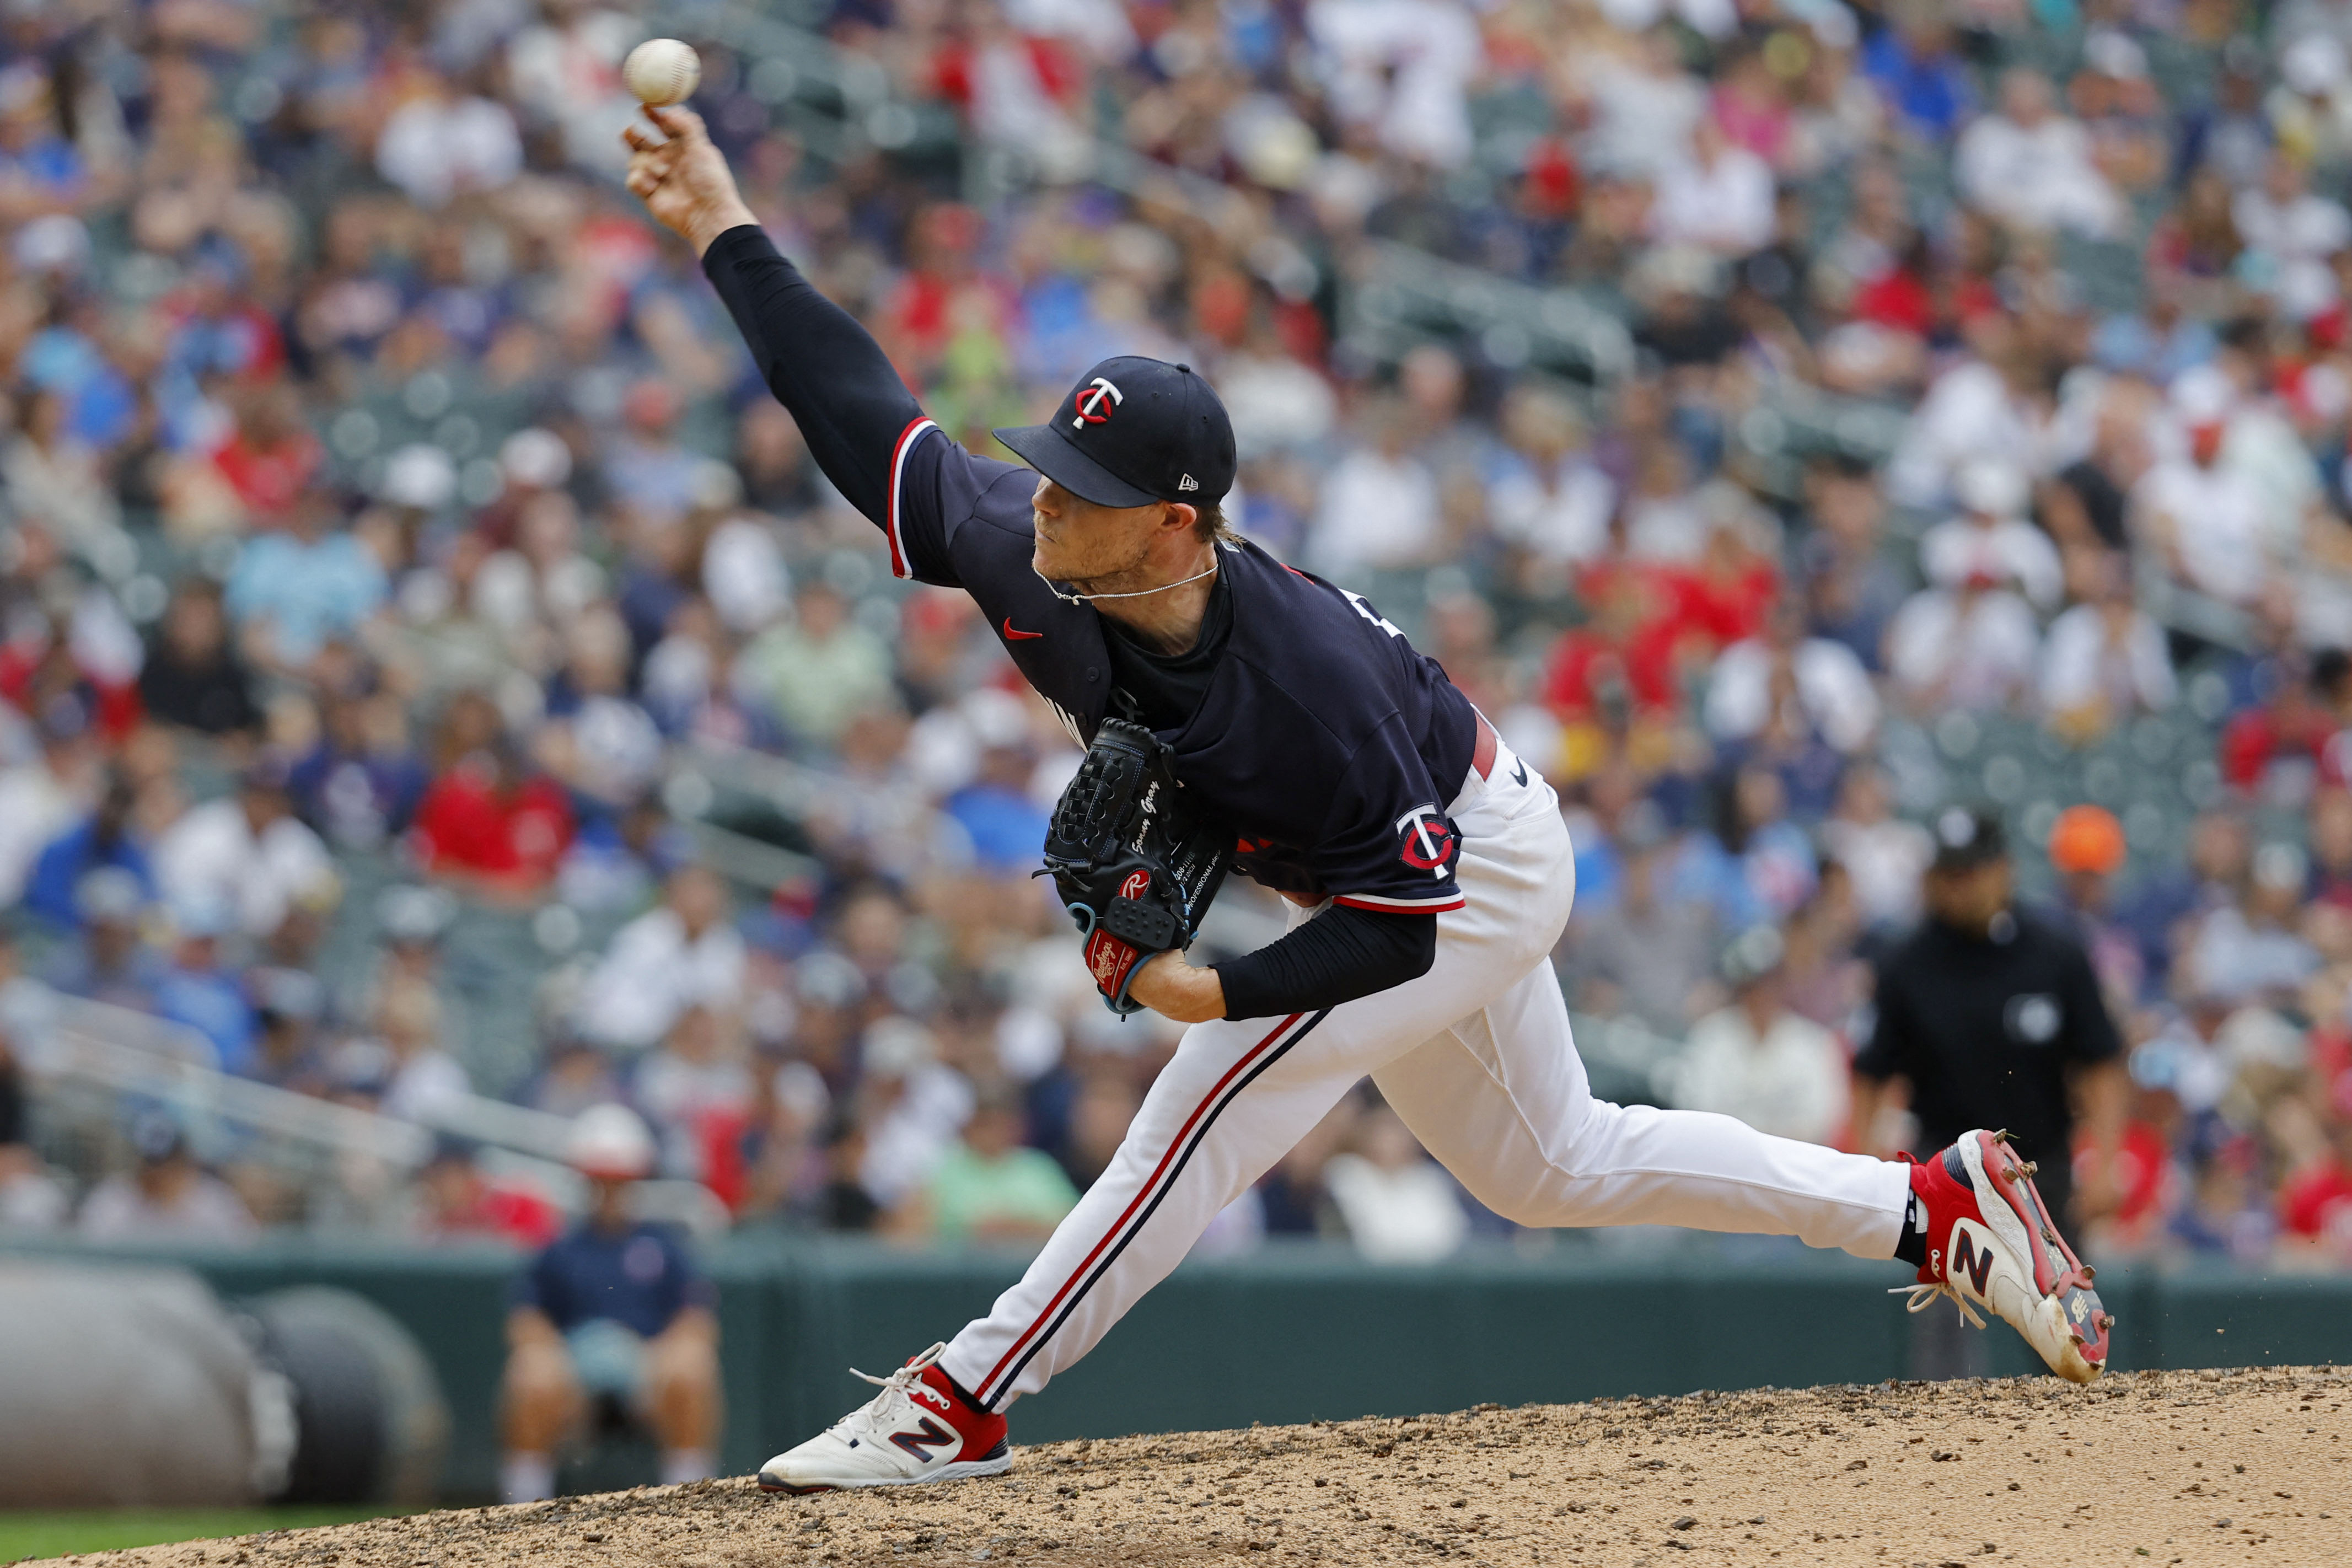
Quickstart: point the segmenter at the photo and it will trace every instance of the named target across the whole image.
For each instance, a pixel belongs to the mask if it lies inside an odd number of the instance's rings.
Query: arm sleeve
[[[1434,963],[1437,931],[1434,914],[1380,912],[1340,905],[1325,910],[1263,949],[1214,966],[1223,986],[1228,1020],[1279,1016],[1329,1008],[1426,974]]]
[[[704,270],[740,329],[763,380],[795,420],[820,468],[845,499],[887,535],[894,574],[937,582],[946,578],[944,542],[938,516],[901,517],[898,495],[908,458],[924,435],[936,429],[877,342],[853,317],[822,295],[755,226],[745,225],[720,235],[703,256]]]

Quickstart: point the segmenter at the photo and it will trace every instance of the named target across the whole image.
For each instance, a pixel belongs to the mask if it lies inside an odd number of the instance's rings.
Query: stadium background
[[[20,5],[0,30],[6,549],[0,562],[0,894],[12,909],[0,1236],[165,1247],[234,1246],[268,1228],[372,1246],[528,1245],[558,1222],[563,1119],[605,1097],[637,1104],[665,1143],[656,1203],[712,1239],[878,1227],[902,1245],[1018,1244],[1103,1163],[1170,1037],[1103,1013],[1030,868],[1044,813],[1076,758],[957,595],[892,582],[878,536],[817,475],[692,264],[617,188],[620,55],[654,31],[698,46],[704,111],[777,241],[874,330],[944,426],[977,445],[1112,352],[1188,359],[1212,374],[1244,441],[1239,527],[1360,591],[1439,658],[1568,798],[1580,852],[1579,916],[1558,958],[1602,1092],[1771,1111],[1777,1131],[1847,1142],[1839,1064],[1867,1020],[1867,958],[1915,915],[1926,821],[1951,801],[1991,801],[2009,816],[2027,892],[2084,932],[2133,1049],[2138,1096],[2119,1210],[2089,1218],[2100,1258],[2326,1272],[2352,1259],[2352,804],[2337,735],[2352,717],[2352,538],[2344,515],[2352,21],[2330,5],[1674,4],[957,5],[317,6]],[[1391,1264],[1521,1247],[1564,1269],[1721,1250],[1688,1237],[1524,1237],[1471,1205],[1374,1102],[1346,1106],[1209,1238],[1233,1268],[1307,1236]],[[1017,1103],[1023,1205],[961,1220],[974,1100]],[[1730,986],[1777,973],[1778,1068],[1740,1077]],[[176,1139],[194,1159],[169,1215],[151,1213],[132,1173]],[[1209,940],[1254,946],[1273,917],[1235,888]]]

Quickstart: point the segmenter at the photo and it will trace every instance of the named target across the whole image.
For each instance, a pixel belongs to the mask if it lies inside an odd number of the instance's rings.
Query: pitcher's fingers
[[[689,140],[706,136],[704,122],[699,115],[691,110],[677,106],[661,107],[647,105],[643,108],[646,117],[674,139]]]
[[[649,134],[634,122],[624,128],[622,138],[625,145],[634,153],[651,152],[666,144]]]
[[[664,173],[652,166],[650,163],[640,159],[632,159],[624,183],[632,193],[643,198],[648,197],[664,184]]]

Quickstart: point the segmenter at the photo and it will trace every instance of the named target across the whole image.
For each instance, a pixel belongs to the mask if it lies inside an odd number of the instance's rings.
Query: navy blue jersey
[[[1359,596],[1282,563],[1242,541],[1220,547],[1220,569],[1233,595],[1233,633],[1200,707],[1181,728],[1158,731],[1173,748],[1177,779],[1236,835],[1236,870],[1277,890],[1368,910],[1438,912],[1462,905],[1453,873],[1459,838],[1444,811],[1471,768],[1478,722],[1471,705],[1438,668]],[[1099,613],[1058,597],[1033,569],[1033,471],[965,452],[927,418],[915,418],[895,442],[884,521],[894,573],[971,594],[1024,677],[1053,705],[1081,745],[1089,741],[1105,715],[1112,679]]]
[[[714,1305],[714,1292],[696,1269],[674,1231],[644,1222],[614,1234],[585,1221],[545,1248],[513,1286],[512,1304],[537,1308],[564,1333],[593,1320],[612,1320],[648,1338],[662,1332],[686,1307]]]

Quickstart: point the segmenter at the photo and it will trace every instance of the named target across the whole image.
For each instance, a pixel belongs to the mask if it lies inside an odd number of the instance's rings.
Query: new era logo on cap
[[[1036,470],[1077,498],[1106,507],[1129,508],[1177,500],[1202,508],[1221,500],[1232,488],[1237,462],[1230,417],[1214,393],[1189,366],[1138,356],[1117,356],[1091,367],[1074,387],[1062,409],[1045,425],[996,430],[997,437]]]

